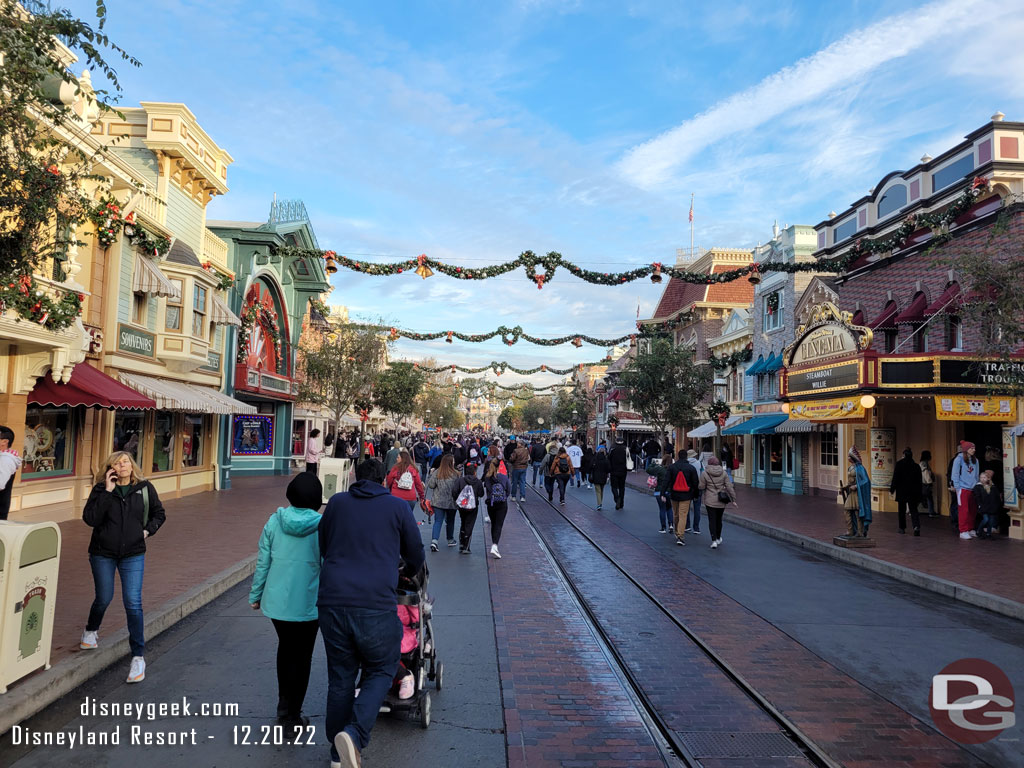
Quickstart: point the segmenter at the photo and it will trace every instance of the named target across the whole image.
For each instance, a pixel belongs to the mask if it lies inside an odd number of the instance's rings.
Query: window
[[[156,411],[155,418],[154,439],[152,465],[151,471],[155,473],[169,471],[174,467],[175,425],[175,414],[167,411]]]
[[[834,431],[819,432],[820,444],[820,465],[823,467],[838,467],[838,433]]]
[[[946,187],[962,179],[973,170],[974,166],[973,152],[968,154],[932,174],[932,192],[937,192]]]
[[[292,455],[304,455],[304,451],[306,439],[306,432],[307,422],[304,420],[293,420],[292,443]]]
[[[70,407],[65,406],[43,406],[29,405],[26,412],[22,473],[24,478],[65,474],[73,473],[74,462],[73,417]],[[19,448],[13,444],[10,448]]]
[[[185,414],[183,418],[184,426],[182,433],[182,463],[184,467],[197,467],[203,465],[204,416],[195,414]]]
[[[144,414],[137,411],[119,410],[115,412],[113,447],[112,452],[123,451],[128,453],[139,463],[141,453],[140,448],[142,441],[144,429]]]
[[[206,311],[207,288],[195,284],[194,289],[192,335],[201,338],[204,336],[204,326]]]
[[[765,374],[756,374],[756,383],[757,395],[758,399],[764,398],[765,394]]]
[[[895,330],[884,330],[884,351],[887,353],[894,353],[896,350],[898,339],[898,332]]]
[[[928,326],[921,324],[913,327],[913,348],[914,352],[924,353],[928,352]]]
[[[764,312],[763,317],[763,330],[768,331],[777,330],[783,326],[784,294],[781,289],[772,293],[766,294],[763,299]]]
[[[783,448],[783,435],[774,434],[766,437],[766,441],[770,450],[770,471],[773,473],[781,473],[783,466],[783,458],[782,454]]]
[[[141,325],[146,325],[148,310],[148,295],[141,292],[137,292],[133,294],[132,317],[132,322]]]
[[[795,438],[791,435],[787,435],[783,438],[785,453],[784,474],[788,477],[792,477],[794,473],[795,455]]]
[[[877,217],[879,221],[888,215],[900,209],[906,205],[907,201],[907,188],[903,185],[895,185],[886,191],[878,203],[877,208]]]
[[[833,244],[838,243],[854,234],[857,230],[857,223],[856,216],[851,216],[850,218],[833,228]]]
[[[175,287],[177,293],[175,297],[167,298],[165,317],[165,329],[168,331],[180,331],[181,327],[183,287],[183,280],[171,278],[170,281]]]
[[[957,316],[948,316],[946,322],[946,346],[949,351],[962,351],[963,347],[962,326],[962,320]]]
[[[776,385],[777,379],[775,373],[766,374],[767,384],[767,396],[774,396],[776,392]]]

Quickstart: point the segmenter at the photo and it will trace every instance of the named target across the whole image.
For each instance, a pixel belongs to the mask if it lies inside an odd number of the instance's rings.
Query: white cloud
[[[626,179],[643,189],[657,188],[670,179],[673,171],[710,146],[738,133],[750,131],[793,108],[824,96],[835,89],[858,81],[886,63],[904,56],[953,31],[961,35],[967,29],[983,24],[993,15],[992,4],[976,0],[942,0],[911,11],[892,16],[850,34],[812,55],[771,75],[753,87],[729,97],[675,128],[631,149],[619,162],[619,170]]]

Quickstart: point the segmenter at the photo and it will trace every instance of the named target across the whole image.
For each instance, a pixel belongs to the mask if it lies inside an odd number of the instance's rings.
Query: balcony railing
[[[132,201],[134,204],[134,210],[141,214],[153,222],[161,226],[166,226],[167,205],[164,201],[150,194],[139,192]]]
[[[203,261],[210,261],[219,266],[227,267],[228,245],[208,229],[205,229],[203,240]]]

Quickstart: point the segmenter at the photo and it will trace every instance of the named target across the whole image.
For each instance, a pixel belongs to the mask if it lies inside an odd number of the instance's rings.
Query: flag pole
[[[690,253],[690,260],[694,260],[693,223],[694,217],[693,215],[694,193],[691,193],[691,204],[689,213],[690,233],[690,242],[691,246]]]

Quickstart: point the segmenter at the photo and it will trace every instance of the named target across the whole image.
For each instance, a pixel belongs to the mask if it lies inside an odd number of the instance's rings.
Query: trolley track
[[[839,765],[740,675],[583,528],[538,492],[540,506],[519,508],[596,636],[601,639],[607,657],[633,698],[668,766],[700,766],[726,759],[762,759],[778,766],[826,766],[833,768]],[[675,687],[662,681],[667,676],[683,684]]]

